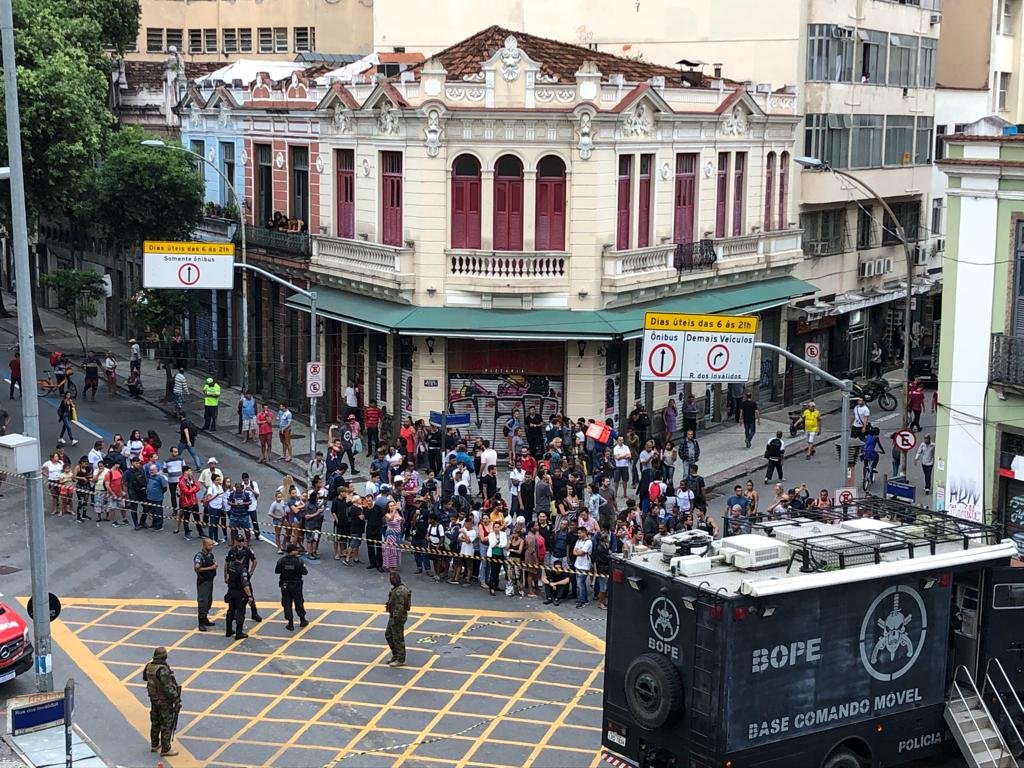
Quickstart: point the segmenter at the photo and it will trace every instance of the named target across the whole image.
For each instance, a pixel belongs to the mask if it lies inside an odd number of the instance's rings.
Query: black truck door
[[[1016,692],[1024,692],[1024,568],[1002,567],[986,568],[983,598],[979,607],[981,616],[981,650],[977,672],[980,688],[989,660],[994,658],[999,660]]]

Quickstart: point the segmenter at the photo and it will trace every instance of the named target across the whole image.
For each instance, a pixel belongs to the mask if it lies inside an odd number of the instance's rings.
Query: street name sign
[[[145,288],[214,289],[232,289],[234,285],[234,245],[229,243],[182,242],[160,241],[145,241],[143,245],[143,284]]]
[[[699,382],[745,382],[749,380],[758,318],[747,316],[701,315],[654,312],[647,312],[645,318],[641,370],[641,381]]]

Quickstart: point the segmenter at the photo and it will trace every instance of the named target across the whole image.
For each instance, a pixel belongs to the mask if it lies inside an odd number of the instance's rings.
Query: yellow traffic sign
[[[754,316],[738,316],[691,314],[656,312],[646,312],[644,326],[645,330],[686,331],[699,331],[729,333],[743,333],[752,334],[756,333],[758,318]]]
[[[223,256],[233,256],[235,251],[234,243],[183,242],[179,241],[145,241],[143,245],[143,254],[152,254],[193,255]]]

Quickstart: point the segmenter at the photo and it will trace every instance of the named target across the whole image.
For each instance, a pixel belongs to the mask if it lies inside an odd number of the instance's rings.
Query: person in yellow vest
[[[204,403],[204,424],[203,429],[209,431],[216,431],[217,414],[219,407],[219,402],[221,391],[220,385],[216,383],[214,379],[210,376],[206,381],[203,387]]]
[[[815,440],[820,431],[820,427],[821,415],[813,401],[809,402],[802,415],[803,422],[806,435],[806,442],[805,455],[808,460],[815,454]]]

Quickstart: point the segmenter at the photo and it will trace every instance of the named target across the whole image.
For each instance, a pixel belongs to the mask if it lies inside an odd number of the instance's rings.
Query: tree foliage
[[[130,314],[144,329],[162,336],[166,334],[169,328],[182,325],[185,318],[199,306],[198,292],[191,290],[167,289],[143,289],[133,294],[129,307]]]
[[[96,173],[90,193],[90,221],[105,227],[115,245],[130,246],[148,239],[180,240],[188,238],[200,221],[203,213],[204,182],[193,161],[185,152],[142,146],[140,142],[148,136],[140,129],[130,127],[113,134],[109,152]]]
[[[99,301],[106,297],[106,285],[101,275],[88,270],[58,269],[43,276],[40,281],[42,286],[55,291],[57,299],[55,309],[65,315],[74,325],[76,334],[82,347],[83,357],[86,353],[85,343],[80,333],[80,326],[96,314]]]

